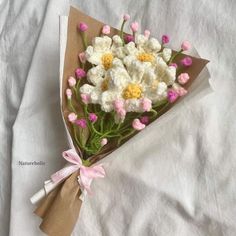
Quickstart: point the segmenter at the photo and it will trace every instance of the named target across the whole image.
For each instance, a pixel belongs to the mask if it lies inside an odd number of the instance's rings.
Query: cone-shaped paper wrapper
[[[75,224],[78,218],[82,201],[79,199],[81,192],[77,180],[78,172],[76,172],[62,183],[40,202],[39,206],[34,212],[43,219],[40,227],[42,231],[51,236],[67,236],[71,235]],[[85,22],[89,27],[87,32],[88,36],[88,40],[90,43],[92,38],[99,35],[104,24],[86,15],[75,8],[71,7],[70,10],[68,22],[67,42],[64,66],[62,91],[64,95],[67,87],[67,78],[74,74],[75,69],[79,67],[78,58],[78,53],[84,51],[84,49],[81,37],[77,30],[77,24],[80,22]],[[185,88],[189,87],[191,84],[197,77],[207,63],[209,61],[199,58],[192,57],[193,65],[185,70],[189,75],[191,79],[186,85]],[[94,161],[98,161],[115,149],[115,147],[106,145],[107,149],[102,152],[104,153],[99,155],[95,158],[93,158]],[[65,121],[68,113],[66,106],[66,97],[63,95],[62,102],[62,109]],[[116,34],[120,31],[117,30],[111,27],[111,35]],[[185,55],[179,55],[175,60],[179,61]],[[72,135],[70,124],[67,122],[68,129]],[[172,106],[168,106],[163,112],[167,111]]]

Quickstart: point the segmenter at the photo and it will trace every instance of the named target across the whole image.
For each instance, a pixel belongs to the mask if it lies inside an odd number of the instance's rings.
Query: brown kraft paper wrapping
[[[39,228],[49,236],[70,236],[78,218],[82,202],[79,198],[81,193],[79,185],[77,181],[78,172],[75,172],[58,186],[41,201],[34,213],[42,218],[42,222]],[[78,22],[84,22],[89,26],[89,30],[87,31],[88,39],[90,43],[92,38],[99,35],[104,24],[86,15],[77,9],[72,7],[71,6],[68,21],[67,44],[66,49],[64,66],[62,90],[64,95],[67,87],[67,78],[74,74],[75,69],[79,66],[78,57],[78,53],[84,51],[84,49],[81,37],[77,30],[77,26]],[[188,88],[197,77],[204,67],[208,62],[207,60],[199,58],[191,57],[193,62],[192,66],[183,70],[189,74],[190,78],[189,82],[183,87]],[[111,145],[106,148],[102,153],[93,158],[93,163],[101,159],[113,151],[115,147]],[[62,99],[62,109],[64,118],[66,119],[68,112],[66,105],[65,94]],[[117,29],[111,28],[111,35],[117,34],[119,32]],[[184,55],[180,55],[176,57],[175,61],[178,61],[184,57]],[[67,125],[70,133],[72,132],[69,122]],[[163,110],[163,113],[170,109],[172,105]]]

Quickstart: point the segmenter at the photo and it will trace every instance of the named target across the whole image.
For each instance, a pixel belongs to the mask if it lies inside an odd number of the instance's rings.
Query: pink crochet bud
[[[189,41],[183,41],[181,45],[181,49],[184,51],[186,51],[190,49],[191,47],[191,45]]]
[[[188,74],[189,73],[181,73],[178,77],[178,81],[180,84],[184,84],[187,83],[190,78]]]
[[[124,101],[120,99],[116,99],[113,104],[115,112],[116,111],[117,111],[123,108],[124,106]]]
[[[80,24],[79,22],[78,29],[82,32],[83,32],[87,31],[88,27],[86,23],[82,22]]]
[[[81,63],[84,64],[86,63],[86,59],[85,52],[80,52],[82,53],[78,53],[80,54],[78,55]]]
[[[86,120],[83,118],[76,120],[74,123],[80,127],[82,128],[86,128],[87,124]]]
[[[127,36],[126,34],[124,38],[125,42],[126,43],[128,44],[130,42],[134,42],[134,37],[131,35],[127,34]]]
[[[96,114],[94,113],[90,113],[89,116],[89,120],[93,123],[95,123],[96,122],[98,118]]]
[[[142,122],[138,119],[134,119],[132,123],[132,126],[134,129],[139,131],[145,128],[147,126],[145,124],[141,123]]]
[[[77,115],[74,113],[70,113],[68,116],[68,120],[72,123],[74,123],[77,119]]]
[[[150,31],[149,30],[145,30],[144,32],[144,36],[147,38],[149,38],[150,34]]]
[[[86,72],[81,68],[77,68],[75,72],[75,74],[77,79],[82,79],[80,78],[86,77]]]
[[[147,116],[142,116],[140,119],[141,123],[145,124],[145,125],[149,124],[149,117]]]
[[[88,104],[90,101],[90,96],[87,94],[81,94],[80,97],[81,95],[81,99],[84,104]]]
[[[143,111],[146,112],[150,111],[152,108],[152,101],[150,99],[146,98],[142,98],[140,102],[140,106]]]
[[[172,66],[176,68],[179,66],[175,63],[170,63],[169,67],[170,66]]]
[[[182,59],[181,62],[182,65],[188,67],[192,65],[192,61],[191,57],[186,57]]]
[[[171,103],[175,102],[178,97],[178,93],[173,89],[169,89],[167,93],[167,97],[169,102]]]
[[[71,99],[72,95],[72,93],[71,89],[66,89],[66,93],[67,99]]]
[[[105,146],[108,142],[107,138],[103,138],[101,141],[101,145],[102,147]]]
[[[174,90],[178,93],[178,95],[181,97],[187,94],[187,90],[182,87],[180,87]]]
[[[119,124],[119,122],[123,122],[125,120],[126,114],[126,110],[124,108],[120,108],[120,109],[116,111],[115,118],[115,119]]]
[[[170,39],[168,35],[163,35],[162,38],[162,43],[164,44],[169,43]]]
[[[76,79],[73,77],[71,76],[68,78],[68,82],[70,87],[74,87],[76,84]]]
[[[130,19],[130,15],[128,14],[124,14],[123,19],[124,21],[128,21]]]
[[[130,27],[131,29],[134,33],[138,31],[139,26],[138,22],[135,22],[131,23]]]
[[[102,33],[105,35],[111,34],[110,33],[110,26],[108,25],[104,25],[102,29]]]

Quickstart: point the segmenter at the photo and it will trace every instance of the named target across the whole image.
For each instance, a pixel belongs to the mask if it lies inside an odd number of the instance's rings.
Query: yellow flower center
[[[107,77],[106,80],[105,78],[101,84],[101,89],[103,92],[108,90],[109,79]]]
[[[142,62],[152,62],[154,60],[154,56],[152,54],[148,53],[140,53],[137,55],[137,59]]]
[[[113,55],[111,53],[107,53],[103,55],[101,59],[103,65],[106,71],[107,70],[110,68],[111,68],[113,59]]]
[[[125,99],[140,98],[142,94],[142,90],[140,85],[136,84],[130,84],[124,89],[123,94],[123,98]]]

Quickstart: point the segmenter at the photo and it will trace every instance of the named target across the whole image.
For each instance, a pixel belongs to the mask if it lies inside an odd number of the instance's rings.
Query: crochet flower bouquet
[[[68,151],[63,152],[63,157],[69,162],[66,166],[51,176],[51,180],[46,182],[44,189],[31,198],[32,202],[40,201],[36,213],[43,218],[41,229],[49,235],[70,235],[78,217],[82,200],[86,194],[91,194],[91,184],[93,179],[105,177],[105,170],[100,161],[104,157],[116,149],[168,110],[182,97],[188,93],[188,88],[197,77],[208,61],[203,59],[184,55],[183,52],[189,50],[191,46],[187,40],[183,42],[179,51],[174,51],[167,47],[169,36],[163,35],[161,41],[150,35],[149,31],[145,30],[143,35],[138,32],[138,22],[130,23],[131,34],[125,33],[123,29],[130,19],[129,15],[124,15],[120,31],[103,24],[72,7],[68,19],[67,38],[61,87],[61,105],[63,117],[67,130],[70,147]]]

